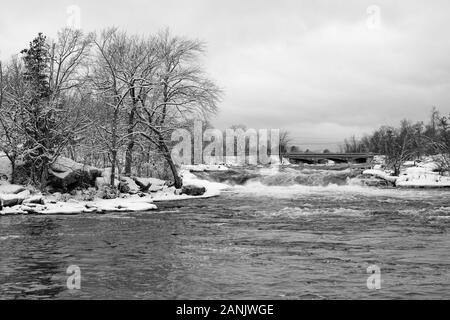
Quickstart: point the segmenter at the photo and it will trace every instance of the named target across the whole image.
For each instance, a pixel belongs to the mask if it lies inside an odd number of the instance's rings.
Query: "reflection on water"
[[[298,185],[279,187],[260,185],[250,182],[245,186],[237,186],[212,199],[166,203],[158,203],[159,211],[146,213],[42,217],[36,216],[0,217],[0,298],[121,298],[154,299],[177,298],[242,299],[251,298],[299,299],[376,298],[450,298],[450,216],[449,191],[376,189],[350,186],[307,187]],[[66,289],[66,268],[73,263],[81,268],[81,290],[72,292]],[[382,289],[373,291],[366,288],[367,266],[375,264],[381,268]]]

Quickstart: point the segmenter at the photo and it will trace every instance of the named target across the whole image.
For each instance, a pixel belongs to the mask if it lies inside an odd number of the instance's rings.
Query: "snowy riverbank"
[[[397,187],[410,188],[446,188],[450,187],[450,177],[448,171],[445,175],[438,172],[438,164],[431,158],[429,157],[420,162],[406,162],[402,168],[399,176],[392,175],[392,171],[384,169],[379,165],[372,169],[363,171],[363,174],[373,176],[387,181],[393,184]]]
[[[0,186],[1,215],[33,214],[48,215],[70,215],[86,213],[130,212],[148,211],[158,209],[154,202],[209,198],[218,196],[223,189],[228,186],[199,179],[189,171],[205,171],[228,170],[223,166],[194,166],[190,168],[183,168],[180,173],[185,187],[177,190],[173,187],[168,187],[163,180],[151,178],[124,178],[121,182],[126,181],[131,193],[122,193],[115,199],[102,199],[100,190],[93,188],[69,194],[62,194],[58,192],[44,195],[24,186],[10,184],[4,181]],[[108,171],[105,175],[97,179],[97,186],[101,187],[103,182],[107,181]],[[145,186],[146,192],[139,191],[139,184]],[[84,200],[89,192],[93,194],[92,199]],[[193,190],[195,195],[187,194],[185,190]]]

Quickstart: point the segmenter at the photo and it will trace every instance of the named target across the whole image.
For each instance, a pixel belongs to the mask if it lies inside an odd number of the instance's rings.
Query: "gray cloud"
[[[209,48],[205,61],[208,71],[225,91],[220,113],[214,121],[215,125],[223,128],[235,123],[244,123],[253,128],[284,128],[291,131],[296,141],[311,142],[311,147],[321,148],[320,143],[331,145],[351,134],[360,135],[383,124],[397,124],[404,116],[416,121],[428,116],[431,106],[436,104],[443,112],[450,113],[450,41],[446,33],[450,28],[448,17],[450,5],[449,1],[376,1],[381,13],[380,27],[374,30],[367,27],[367,8],[374,3],[370,1],[208,1],[147,1],[129,0],[125,2],[97,1],[51,1],[33,2],[18,0],[2,6],[0,27],[1,55],[3,59],[24,47],[39,30],[53,37],[57,29],[65,25],[67,17],[66,8],[73,3],[81,7],[82,28],[90,31],[113,25],[121,27],[131,32],[152,33],[168,25],[175,33],[205,40]]]

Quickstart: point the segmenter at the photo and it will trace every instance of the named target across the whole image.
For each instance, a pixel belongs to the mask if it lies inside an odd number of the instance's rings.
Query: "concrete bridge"
[[[331,160],[338,163],[368,163],[372,161],[375,155],[376,154],[370,153],[288,153],[285,155],[290,161],[299,162],[314,163],[318,163],[325,160]]]

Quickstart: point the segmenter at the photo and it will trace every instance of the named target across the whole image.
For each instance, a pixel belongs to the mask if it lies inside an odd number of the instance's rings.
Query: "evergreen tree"
[[[47,183],[48,169],[55,143],[54,139],[61,139],[55,135],[56,113],[51,98],[49,81],[50,75],[50,65],[51,59],[49,51],[49,46],[46,41],[46,37],[40,32],[37,37],[31,42],[28,48],[21,51],[25,69],[24,74],[24,79],[28,86],[28,102],[24,116],[23,122],[26,135],[26,141],[25,146],[28,151],[24,156],[24,160],[29,163],[31,170],[31,177],[34,182],[40,184],[43,189]]]
[[[25,67],[24,79],[30,84],[34,91],[33,98],[38,99],[48,98],[50,93],[49,78],[49,72],[50,58],[49,47],[46,41],[46,37],[40,32],[37,37],[31,42],[29,48],[21,51]]]

